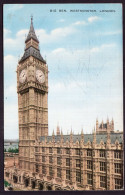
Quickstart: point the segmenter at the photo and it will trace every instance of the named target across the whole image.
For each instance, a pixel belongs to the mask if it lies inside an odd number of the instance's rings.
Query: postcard
[[[87,191],[99,191],[123,190],[124,177],[123,170],[124,165],[123,134],[123,24],[122,3],[103,3],[89,4],[83,3],[79,4],[4,4],[3,8],[4,46],[4,191],[11,191]]]

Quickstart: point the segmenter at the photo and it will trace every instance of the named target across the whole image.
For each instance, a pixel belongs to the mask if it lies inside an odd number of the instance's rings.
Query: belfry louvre
[[[34,30],[32,17],[29,33],[25,41],[26,46],[23,57],[20,60],[17,67],[17,83],[18,103],[19,125],[19,167],[17,168],[5,169],[5,179],[12,184],[20,186],[21,189],[30,190],[112,190],[123,189],[123,132],[114,132],[114,121],[107,119],[106,123],[96,121],[96,128],[94,129],[92,134],[84,134],[82,129],[80,135],[74,135],[72,131],[69,135],[63,135],[63,134],[58,125],[56,136],[53,131],[52,137],[48,135],[48,67],[46,62],[40,54],[39,45],[39,40],[38,40]]]

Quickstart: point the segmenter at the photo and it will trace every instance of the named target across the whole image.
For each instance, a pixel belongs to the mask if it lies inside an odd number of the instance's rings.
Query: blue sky
[[[25,38],[28,33],[30,25],[30,18],[33,14],[33,22],[36,34],[40,42],[40,50],[42,55],[47,61],[49,72],[49,93],[48,97],[49,125],[49,134],[52,134],[53,129],[56,131],[57,122],[59,124],[65,134],[70,132],[72,127],[73,133],[80,133],[82,127],[85,134],[86,133],[91,133],[95,125],[97,116],[100,122],[103,120],[105,122],[108,116],[110,120],[114,117],[115,129],[123,130],[123,85],[122,81],[123,77],[122,70],[122,57],[122,8],[121,4],[47,4],[16,4],[10,5],[4,5],[4,126],[5,138],[18,138],[18,102],[16,88],[16,68],[19,60],[23,54],[25,45]],[[83,12],[71,12],[71,10],[83,10]],[[105,12],[101,10],[112,10],[112,12]],[[67,10],[62,12],[58,10]],[[85,10],[94,10],[88,12]],[[49,11],[53,9],[53,13]]]

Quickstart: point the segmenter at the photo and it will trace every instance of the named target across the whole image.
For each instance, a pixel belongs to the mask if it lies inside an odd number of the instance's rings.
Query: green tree
[[[14,153],[18,153],[19,151],[19,149],[17,148],[14,149],[10,148],[9,147],[8,152]]]
[[[4,181],[4,186],[6,187],[11,185],[5,180]]]

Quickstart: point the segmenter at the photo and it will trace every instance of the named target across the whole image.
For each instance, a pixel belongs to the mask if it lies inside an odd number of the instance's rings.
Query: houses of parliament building
[[[76,135],[71,132],[67,135],[64,136],[58,125],[56,135],[53,131],[52,137],[48,135],[48,67],[46,62],[40,54],[39,45],[39,41],[35,33],[33,25],[33,20],[31,17],[31,23],[29,32],[25,42],[25,49],[24,54],[19,61],[17,68],[17,82],[18,104],[19,128],[19,167],[5,169],[5,178],[10,184],[19,185],[21,189],[32,190],[71,190],[114,190],[123,189],[123,163],[124,165],[123,156],[123,132],[114,131],[114,121],[107,119],[106,123],[96,121],[96,128],[94,129],[92,134],[84,134],[83,130],[81,130],[81,134]]]

